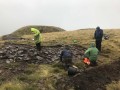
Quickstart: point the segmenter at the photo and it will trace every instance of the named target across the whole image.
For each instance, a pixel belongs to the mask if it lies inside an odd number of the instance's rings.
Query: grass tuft
[[[117,81],[113,81],[112,83],[107,85],[106,88],[106,90],[120,90],[120,81],[116,82]]]

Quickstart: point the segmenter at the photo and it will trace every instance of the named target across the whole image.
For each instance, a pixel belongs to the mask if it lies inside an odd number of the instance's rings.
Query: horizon
[[[59,27],[57,27],[65,30],[66,31],[71,31],[84,30],[93,30],[94,29],[95,30],[97,28],[82,28],[71,30],[66,30],[63,28]],[[103,30],[120,30],[120,28],[100,28]],[[1,36],[7,35],[12,33],[16,31],[22,27],[19,28],[16,30],[10,33],[1,35],[0,33],[0,37]],[[55,27],[57,26],[52,26]],[[39,26],[38,24],[37,26]],[[24,27],[26,27],[25,25]],[[28,26],[29,26],[29,25],[28,24]],[[31,26],[31,25],[30,24],[30,26]],[[40,24],[40,26],[41,26],[41,25]]]

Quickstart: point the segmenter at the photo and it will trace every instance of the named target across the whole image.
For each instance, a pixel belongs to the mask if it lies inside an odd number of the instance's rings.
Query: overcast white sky
[[[74,30],[84,28],[96,28],[94,27],[99,26],[102,28],[120,28],[120,0],[0,0],[0,35],[7,34],[12,32],[21,27],[28,25],[44,25],[55,26],[60,27],[67,30]]]

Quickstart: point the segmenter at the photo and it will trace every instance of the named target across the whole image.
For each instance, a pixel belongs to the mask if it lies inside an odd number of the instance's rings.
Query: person
[[[31,32],[34,33],[34,39],[36,46],[37,49],[40,50],[41,50],[41,42],[40,37],[41,39],[40,31],[39,30],[35,28],[31,28]]]
[[[91,43],[89,48],[85,51],[84,56],[84,63],[91,66],[96,66],[97,64],[96,59],[97,61],[99,50],[96,48],[94,43]]]
[[[103,35],[103,31],[104,30],[100,29],[99,25],[97,28],[96,26],[96,30],[94,34],[94,38],[96,39],[96,47],[101,53],[101,44]]]
[[[71,51],[70,50],[69,46],[67,45],[66,44],[63,50],[60,55],[60,60],[64,65],[65,69],[69,69],[67,68],[72,65],[72,57],[73,55]]]

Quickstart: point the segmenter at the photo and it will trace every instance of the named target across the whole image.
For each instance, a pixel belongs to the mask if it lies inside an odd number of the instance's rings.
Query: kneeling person
[[[68,69],[68,67],[72,65],[72,55],[73,55],[71,51],[70,50],[68,45],[66,45],[64,49],[61,53],[60,57],[60,61],[64,64],[65,68]]]
[[[91,43],[90,47],[86,50],[84,55],[88,64],[88,65],[92,66],[96,66],[97,65],[96,61],[98,57],[99,50],[96,48],[94,43]],[[90,61],[90,62],[89,63],[89,61]]]

